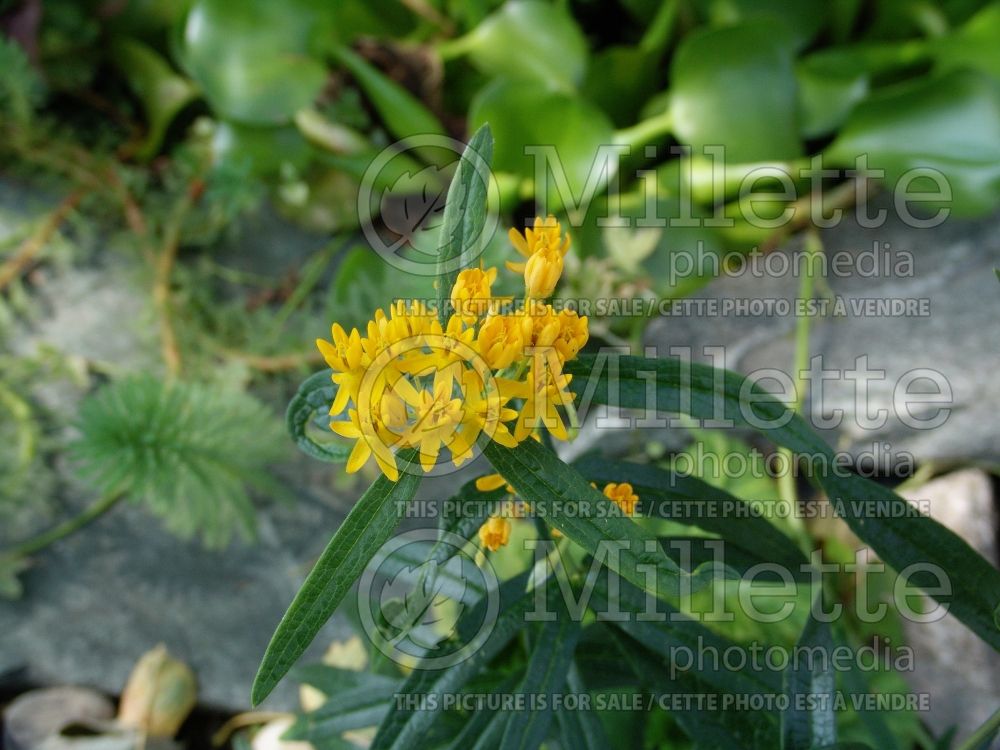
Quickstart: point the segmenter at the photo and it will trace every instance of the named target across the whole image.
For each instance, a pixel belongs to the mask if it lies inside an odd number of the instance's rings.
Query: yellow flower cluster
[[[494,552],[508,543],[511,531],[511,522],[502,515],[493,515],[479,529],[478,536],[483,547]],[[624,514],[630,516],[634,515],[639,499],[630,483],[607,483],[601,493],[618,506]],[[508,493],[514,494],[514,490],[499,473],[478,478],[475,486],[481,491],[488,491],[506,485]],[[558,529],[552,528],[552,537],[562,537]]]
[[[470,268],[459,273],[450,295],[453,311],[444,325],[426,304],[396,301],[387,312],[378,309],[362,331],[332,325],[332,341],[317,340],[317,346],[332,370],[337,391],[329,414],[347,416],[330,422],[333,432],[356,441],[347,462],[347,472],[357,472],[372,456],[389,479],[398,479],[395,451],[404,447],[416,449],[424,472],[434,468],[444,447],[457,467],[470,458],[481,434],[511,448],[543,426],[563,441],[570,436],[558,407],[571,411],[573,395],[569,390],[570,376],[563,373],[563,364],[575,357],[588,339],[588,320],[571,311],[557,311],[543,302],[557,283],[569,244],[554,218],[536,221],[524,236],[512,230],[515,248],[528,259],[521,264],[527,288],[525,308],[504,313],[506,300],[491,295],[498,269]]]

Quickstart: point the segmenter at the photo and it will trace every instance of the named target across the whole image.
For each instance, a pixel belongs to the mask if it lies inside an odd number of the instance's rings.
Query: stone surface
[[[250,684],[271,634],[313,563],[364,487],[364,480],[344,482],[339,469],[298,455],[290,446],[288,460],[274,470],[287,491],[289,502],[260,502],[258,542],[238,543],[223,551],[206,551],[197,541],[182,542],[164,530],[159,521],[139,507],[123,505],[84,530],[33,557],[32,566],[22,577],[26,594],[19,602],[0,601],[0,684],[89,684],[113,695],[121,690],[137,658],[160,642],[197,672],[200,702],[230,710],[248,709]],[[160,367],[155,321],[136,261],[117,251],[91,253],[82,247],[81,254],[94,262],[69,268],[45,267],[45,280],[32,291],[32,313],[19,321],[9,343],[12,353],[31,356],[46,346],[66,355],[85,357],[104,371],[119,374]],[[259,273],[281,274],[328,239],[290,228],[265,211],[226,244],[227,262],[256,258]],[[31,504],[0,532],[0,546],[79,512],[93,497],[75,484],[66,462],[59,461],[61,491],[47,502]],[[18,187],[0,181],[0,236],[16,230],[17,218],[43,215],[46,201],[29,199]],[[42,385],[34,395],[48,408],[72,416],[86,388]],[[319,655],[329,640],[348,634],[347,620],[339,614],[318,637],[313,653]],[[288,680],[264,707],[290,709],[297,704],[296,686]],[[276,414],[287,404],[287,388],[275,387],[273,399]]]
[[[993,713],[1000,702],[1000,655],[954,618],[947,616],[937,621],[929,623],[904,622],[905,638],[914,651],[914,672],[905,675],[914,692],[931,694],[931,707],[926,719],[937,732],[943,732],[953,725],[958,727],[958,741],[962,740]],[[967,469],[943,476],[905,494],[939,521],[957,533],[985,557],[996,564],[998,560],[997,532],[998,517],[990,476],[977,469]]]
[[[909,452],[917,461],[959,459],[995,459],[1000,453],[1000,422],[983,416],[1000,410],[1000,326],[1000,288],[993,270],[1000,262],[1000,215],[978,220],[949,220],[934,229],[906,226],[891,210],[884,226],[868,230],[847,216],[839,227],[821,233],[828,258],[843,252],[854,258],[889,245],[891,273],[871,277],[865,267],[842,276],[827,275],[830,291],[844,300],[849,315],[814,318],[810,344],[811,354],[821,356],[824,369],[851,370],[859,357],[866,357],[869,370],[884,371],[884,379],[872,378],[867,403],[871,410],[888,410],[884,426],[864,427],[854,382],[843,377],[825,382],[822,402],[809,405],[814,417],[843,409],[843,424],[826,435],[834,446],[863,459],[865,453],[876,454],[875,445],[887,443],[895,461]],[[795,316],[791,315],[691,315],[655,319],[647,329],[645,343],[665,356],[670,346],[691,347],[699,361],[710,361],[703,347],[723,347],[726,367],[745,373],[773,367],[790,374],[793,369]],[[919,368],[932,368],[946,380],[952,391],[951,413],[941,426],[918,430],[903,423],[893,405],[893,389],[904,374]],[[790,273],[767,273],[720,277],[692,296],[720,302],[746,300],[795,300],[801,279]],[[851,305],[870,297],[927,300],[929,315],[921,317],[858,316],[850,314]],[[912,410],[922,420],[933,414],[925,407]],[[901,262],[907,253],[912,254],[912,274]],[[789,254],[800,248],[800,242],[777,252]],[[927,382],[916,382],[911,388],[933,390]]]

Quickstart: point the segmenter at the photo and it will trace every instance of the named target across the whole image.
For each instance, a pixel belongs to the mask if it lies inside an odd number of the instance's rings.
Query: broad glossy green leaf
[[[741,21],[756,20],[764,21],[770,24],[785,27],[791,35],[796,49],[804,47],[822,30],[828,20],[832,4],[824,2],[787,2],[787,0],[699,0],[698,4],[707,6],[708,16],[714,26],[727,26]]]
[[[475,126],[488,122],[497,141],[493,165],[498,172],[510,173],[524,180],[535,180],[537,164],[550,171],[546,178],[548,191],[541,196],[542,186],[535,185],[536,200],[545,202],[546,210],[556,212],[562,208],[583,203],[589,179],[591,193],[601,193],[610,177],[598,159],[600,147],[614,143],[614,129],[604,113],[582,98],[541,83],[499,78],[478,93],[470,106],[469,121]],[[558,184],[551,172],[565,176],[566,186]],[[559,163],[545,165],[546,157]]]
[[[361,497],[336,532],[302,586],[276,629],[259,668],[251,693],[252,704],[257,705],[267,696],[298,659],[333,613],[337,606],[379,548],[388,540],[417,489],[422,475],[410,470],[412,454],[405,450],[396,457],[401,472],[399,481],[394,483],[382,474]]]
[[[792,662],[786,667],[784,678],[785,693],[789,701],[788,708],[781,713],[782,750],[807,750],[811,748],[832,746],[837,742],[836,722],[833,702],[835,695],[835,675],[832,664],[834,644],[830,624],[817,620],[811,614],[797,643],[797,652],[808,656]]]
[[[517,692],[530,696],[544,695],[546,700],[544,707],[533,710],[518,711],[512,714],[507,724],[500,746],[501,750],[536,750],[546,739],[553,716],[556,697],[564,688],[568,671],[573,662],[574,651],[580,635],[580,622],[573,619],[558,586],[548,585],[548,610],[556,615],[553,620],[542,623],[537,632],[537,637],[531,639],[532,649],[524,677]]]
[[[221,121],[216,123],[212,139],[212,149],[214,161],[219,164],[227,164],[237,168],[249,164],[249,171],[256,175],[271,176],[277,174],[285,164],[300,169],[305,167],[311,158],[311,148],[297,128],[288,125],[268,126],[245,125],[237,122]]]
[[[560,460],[551,450],[532,440],[525,440],[512,450],[492,442],[484,448],[484,455],[514,488],[519,496],[531,504],[533,512],[606,564],[615,568],[616,572],[639,587],[656,586],[655,594],[672,595],[679,591],[679,572],[676,565],[665,555],[655,537],[642,526],[623,516],[618,508],[574,469]],[[651,583],[643,572],[656,569],[655,581]]]
[[[477,67],[488,74],[533,80],[564,89],[571,89],[581,81],[587,66],[587,43],[581,31],[565,5],[532,0],[510,0],[483,21],[466,37],[457,42],[456,50],[467,53]]]
[[[900,572],[912,565],[932,565],[948,573],[953,595],[944,598],[951,612],[988,643],[1000,650],[1000,573],[960,537],[931,518],[919,514],[907,501],[886,488],[856,475],[838,473],[834,451],[786,406],[755,386],[743,388],[746,379],[737,373],[672,358],[654,360],[625,356],[602,362],[588,354],[566,364],[566,372],[575,376],[570,387],[580,395],[582,403],[608,403],[625,408],[648,409],[671,413],[685,413],[700,419],[729,419],[737,426],[752,428],[814,464],[812,476],[856,535],[871,546],[881,559]],[[936,588],[940,582],[926,567],[910,576],[910,584],[923,588]],[[741,402],[741,388],[745,398],[755,393],[753,403]],[[650,389],[656,395],[653,403],[646,396]],[[878,515],[868,515],[872,506],[879,508]],[[614,366],[614,377],[608,376]]]
[[[444,325],[450,314],[449,310],[451,289],[460,270],[469,265],[476,256],[479,247],[489,239],[483,236],[486,223],[489,183],[489,168],[493,159],[493,138],[490,125],[484,122],[472,136],[460,160],[454,177],[448,190],[439,238],[436,280],[439,318]]]
[[[400,690],[400,694],[425,697],[424,703],[419,709],[403,701],[392,706],[371,745],[371,750],[402,750],[421,746],[421,741],[441,716],[443,709],[443,696],[460,690],[505,647],[518,632],[528,625],[526,614],[535,608],[535,592],[526,590],[528,574],[523,574],[502,583],[499,592],[499,615],[488,637],[481,646],[460,662],[443,670],[424,670],[416,667]],[[471,629],[477,630],[483,619],[486,603],[484,599],[459,621],[459,634],[467,639],[471,634],[467,623],[474,623]]]
[[[763,21],[753,21],[723,28],[698,30],[686,37],[674,56],[671,71],[670,110],[673,117],[673,129],[679,140],[701,154],[704,146],[725,145],[725,160],[733,163],[796,158],[802,153],[796,118],[796,83],[793,69],[791,38],[782,28]]]
[[[988,4],[961,26],[953,32],[930,41],[929,48],[938,70],[943,71],[966,67],[981,70],[996,79],[1000,78],[1000,4],[994,2]]]
[[[289,432],[299,449],[311,457],[327,462],[342,463],[346,461],[350,453],[350,446],[333,438],[328,442],[318,442],[310,434],[315,428],[313,421],[317,414],[326,415],[329,423],[328,412],[336,393],[337,387],[331,380],[332,370],[327,369],[313,374],[302,383],[290,402],[286,414],[286,424]],[[333,435],[328,429],[328,437]]]
[[[755,557],[784,565],[794,574],[807,559],[789,538],[764,518],[739,512],[746,506],[740,499],[695,477],[678,474],[649,465],[611,461],[593,456],[585,456],[572,464],[583,476],[598,483],[629,481],[640,498],[640,508],[644,515],[672,520],[678,523],[696,526],[714,534]],[[671,509],[678,509],[682,515],[672,515]]]
[[[626,127],[635,123],[643,106],[659,84],[659,66],[653,56],[638,47],[630,46],[617,46],[596,52],[580,91],[587,99],[609,115],[615,126]]]
[[[821,137],[831,133],[842,124],[854,107],[867,96],[869,89],[869,77],[866,72],[827,63],[821,56],[805,57],[796,64],[795,71],[798,84],[798,108],[800,132],[803,138],[810,139]]]
[[[196,0],[188,14],[183,34],[182,61],[189,74],[198,82],[213,108],[225,118],[255,124],[278,124],[288,122],[296,111],[312,103],[326,81],[327,67],[314,54],[324,15],[317,3],[308,0],[274,3],[263,0],[245,0],[235,3],[224,0]]]
[[[327,740],[338,738],[344,731],[378,725],[387,711],[394,695],[399,691],[402,681],[370,672],[360,672],[332,667],[322,664],[312,664],[294,671],[292,676],[304,683],[315,687],[326,696],[327,701],[317,708],[298,716],[295,722],[283,735],[283,739],[303,741],[319,746]]]
[[[891,190],[909,170],[936,170],[950,186],[951,197],[922,201],[922,206],[931,213],[945,207],[957,215],[973,215],[987,212],[1000,204],[1000,84],[984,74],[968,70],[960,70],[937,78],[921,79],[879,92],[860,104],[850,115],[836,139],[824,153],[825,160],[834,166],[855,167],[858,156],[867,156],[867,168],[884,170],[884,181]],[[921,176],[908,186],[910,191],[936,192],[943,186]]]
[[[334,51],[334,57],[347,68],[380,115],[388,130],[398,138],[428,134],[445,136],[445,130],[436,116],[410,92],[389,78],[359,55],[346,47],[337,47]]]
[[[141,160],[151,159],[159,150],[169,125],[177,115],[198,96],[196,87],[187,79],[176,73],[157,51],[141,42],[130,38],[122,37],[115,40],[111,50],[112,58],[134,93],[141,100],[147,123],[147,133],[137,154]]]

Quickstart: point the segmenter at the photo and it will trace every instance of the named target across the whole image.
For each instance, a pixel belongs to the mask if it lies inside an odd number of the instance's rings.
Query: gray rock
[[[1000,655],[954,618],[948,616],[931,623],[903,622],[906,641],[914,650],[914,671],[906,676],[914,692],[931,694],[930,710],[925,719],[938,733],[956,725],[960,742],[995,711],[1000,700]],[[998,521],[990,476],[977,469],[966,469],[938,478],[915,490],[905,493],[908,499],[916,501],[936,519],[956,532],[985,557],[995,563],[998,559],[997,539]]]
[[[12,674],[7,683],[85,684],[112,694],[120,692],[137,658],[161,641],[198,674],[200,702],[232,711],[248,709],[250,684],[272,632],[314,562],[364,487],[363,480],[333,482],[343,469],[308,459],[289,448],[289,460],[275,470],[291,502],[261,502],[257,543],[237,543],[222,552],[206,551],[197,541],[183,542],[166,532],[159,521],[137,506],[123,505],[90,526],[33,557],[32,566],[22,577],[25,593],[21,601],[0,601],[0,679]],[[156,325],[137,260],[110,251],[97,256],[93,263],[68,269],[45,268],[45,282],[33,290],[31,315],[19,321],[9,343],[12,353],[31,357],[43,347],[82,357],[117,375],[150,368],[161,371]],[[257,259],[256,272],[277,274],[328,240],[290,228],[266,211],[226,245],[227,261]],[[46,503],[30,503],[0,530],[0,547],[78,513],[94,497],[74,484],[71,468],[58,461],[60,492]],[[21,191],[0,181],[0,234],[15,230],[18,219],[45,213]],[[72,417],[86,387],[42,384],[33,395],[49,409]],[[310,655],[318,657],[331,639],[348,635],[347,619],[339,613],[320,635]],[[264,707],[289,710],[297,706],[297,688],[290,679],[282,684]],[[276,414],[287,404],[287,388],[271,387]]]
[[[950,220],[935,228],[907,227],[890,209],[888,221],[880,228],[867,230],[847,215],[840,226],[821,233],[828,258],[845,253],[849,274],[826,277],[831,291],[845,301],[847,316],[814,317],[810,342],[811,354],[821,356],[824,369],[853,370],[859,357],[866,357],[869,369],[884,371],[884,379],[871,378],[867,408],[888,411],[884,426],[865,426],[859,416],[865,404],[855,398],[855,383],[843,377],[825,383],[822,403],[813,402],[807,407],[814,421],[838,408],[844,412],[842,424],[827,434],[837,449],[848,451],[856,458],[893,452],[895,463],[911,454],[916,461],[959,459],[995,459],[1000,453],[1000,430],[997,421],[983,417],[1000,409],[1000,340],[997,326],[1000,292],[993,269],[1000,256],[1000,215],[978,220]],[[698,361],[710,361],[703,347],[724,347],[727,368],[746,373],[773,367],[790,374],[793,368],[795,315],[791,314],[694,315],[658,318],[646,330],[645,342],[665,357],[670,346],[691,347]],[[893,390],[906,372],[927,367],[943,377],[952,390],[950,413],[941,425],[926,430],[906,424],[893,404]],[[716,279],[694,295],[721,304],[741,300],[779,300],[791,303],[797,295],[800,279],[790,273],[766,273],[746,273]],[[853,315],[851,306],[871,297],[923,300],[930,314],[923,316]],[[880,257],[888,258],[887,273],[872,278],[865,267],[850,267],[864,255],[873,256],[876,242]],[[936,406],[913,406],[913,415],[927,420]],[[793,254],[802,247],[798,241],[774,254]],[[912,383],[911,390],[935,390],[927,381]],[[906,254],[912,255],[912,274],[904,265]],[[891,254],[881,253],[887,242]]]
[[[200,702],[232,710],[247,709],[252,679],[270,636],[306,574],[343,518],[343,512],[301,490],[294,505],[269,503],[260,515],[259,539],[255,544],[236,543],[224,551],[208,551],[195,542],[182,542],[161,528],[160,523],[139,507],[122,506],[84,530],[60,542],[36,557],[33,568],[23,576],[25,596],[17,602],[0,602],[1,662],[26,666],[29,681],[47,684],[71,682],[92,685],[111,693],[120,692],[137,658],[160,642],[197,672]],[[349,625],[339,616],[319,636],[312,654],[317,656],[330,640],[348,635]],[[286,680],[266,706],[287,709],[296,706],[295,684]]]
[[[3,732],[4,746],[12,750],[39,750],[43,747],[50,746],[64,728],[75,723],[106,722],[114,716],[114,709],[111,701],[98,692],[84,688],[65,686],[31,691],[18,697],[2,713],[4,724]]]

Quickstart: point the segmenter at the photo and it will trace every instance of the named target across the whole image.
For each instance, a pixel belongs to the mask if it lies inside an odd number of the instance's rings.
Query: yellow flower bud
[[[511,524],[507,519],[497,516],[493,516],[486,521],[480,528],[478,534],[481,544],[487,549],[494,552],[507,544],[509,540],[511,529]]]
[[[525,263],[524,276],[525,284],[528,297],[542,299],[549,297],[553,292],[562,274],[563,268],[563,255],[556,249],[547,248],[533,254]]]
[[[450,298],[456,314],[468,321],[473,321],[487,312],[491,302],[491,286],[497,276],[497,268],[492,268],[484,270],[477,268],[470,268],[460,272],[453,287]]]
[[[618,506],[627,515],[633,515],[635,511],[635,507],[639,500],[639,496],[635,494],[632,486],[628,483],[608,483],[602,493]]]
[[[480,326],[476,342],[478,352],[491,370],[500,370],[525,357],[524,349],[530,342],[532,323],[530,319],[523,315],[489,315]]]

